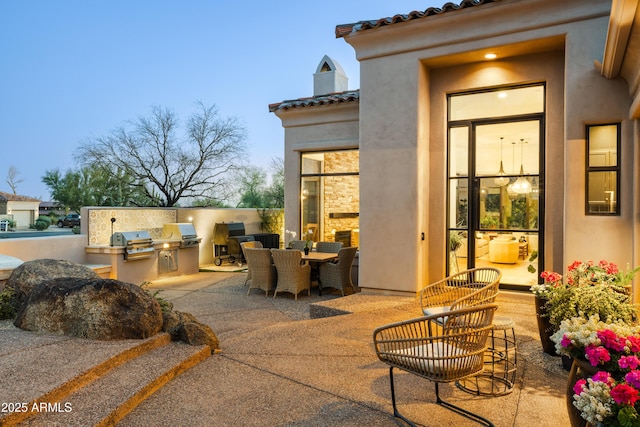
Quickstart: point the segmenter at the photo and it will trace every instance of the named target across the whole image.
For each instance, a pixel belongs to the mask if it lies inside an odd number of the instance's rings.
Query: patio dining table
[[[301,250],[302,260],[311,263],[318,265],[322,263],[327,262],[338,259],[338,254],[336,253],[321,252],[311,251],[307,254],[302,251]],[[322,296],[322,285],[318,274],[318,283],[319,295]]]

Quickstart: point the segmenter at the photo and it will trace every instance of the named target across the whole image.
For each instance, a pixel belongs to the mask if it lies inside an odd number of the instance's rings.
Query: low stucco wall
[[[92,264],[85,251],[92,238],[91,233],[96,232],[100,237],[100,243],[91,246],[108,246],[111,233],[111,217],[121,218],[114,225],[114,231],[129,231],[154,229],[163,228],[161,218],[169,218],[177,222],[192,222],[201,240],[198,259],[199,265],[213,264],[213,230],[216,223],[227,222],[244,222],[246,234],[261,233],[261,220],[256,209],[190,208],[124,208],[102,207],[87,207],[82,209],[82,234],[66,236],[0,239],[0,254],[16,257],[24,261],[47,258],[56,259],[63,259],[82,264]],[[121,219],[126,216],[126,221]]]
[[[86,264],[86,257],[85,250],[87,243],[87,235],[77,234],[79,235],[42,237],[0,239],[0,254],[11,256],[25,261],[29,261],[48,258],[52,259],[67,260],[81,264]]]

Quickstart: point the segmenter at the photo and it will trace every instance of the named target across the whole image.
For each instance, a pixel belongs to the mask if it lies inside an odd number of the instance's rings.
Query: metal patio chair
[[[443,313],[465,307],[493,303],[499,292],[499,286],[502,274],[497,268],[480,267],[460,272],[428,285],[419,291],[419,296],[422,310],[424,315],[430,315]]]
[[[393,411],[395,416],[414,426],[412,422],[400,413],[397,408],[393,369],[397,368],[426,379],[435,383],[436,403],[446,408],[488,427],[495,426],[488,419],[445,401],[439,396],[439,383],[450,383],[481,373],[484,367],[484,354],[487,347],[487,339],[491,331],[493,318],[497,305],[488,304],[474,306],[386,325],[374,330],[373,339],[376,353],[379,359],[390,367],[389,373]]]

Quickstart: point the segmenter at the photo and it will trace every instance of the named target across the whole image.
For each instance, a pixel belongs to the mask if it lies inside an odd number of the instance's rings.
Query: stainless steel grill
[[[135,260],[144,259],[152,257],[155,251],[152,239],[150,235],[147,231],[141,230],[140,231],[118,232],[114,233],[111,238],[111,246],[125,246],[124,259],[129,260]]]
[[[198,246],[201,240],[201,238],[197,236],[195,228],[192,223],[169,223],[163,225],[162,239],[180,241],[180,248],[186,248]]]

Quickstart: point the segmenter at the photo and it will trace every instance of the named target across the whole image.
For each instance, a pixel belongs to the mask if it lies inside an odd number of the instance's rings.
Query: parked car
[[[59,218],[57,223],[58,227],[62,228],[63,227],[67,227],[80,226],[80,224],[81,218],[79,214],[67,214],[66,216]]]

